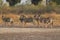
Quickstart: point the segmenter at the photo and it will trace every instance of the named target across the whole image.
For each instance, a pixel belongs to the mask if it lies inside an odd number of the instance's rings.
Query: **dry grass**
[[[19,25],[17,24],[21,25],[20,24],[19,18],[21,14],[22,16],[22,14],[26,16],[26,17],[31,16],[32,18],[34,14],[39,14],[44,17],[52,17],[53,19],[53,21],[54,25],[59,26],[60,26],[60,13],[59,15],[60,11],[58,10],[60,7],[59,5],[59,7],[51,6],[53,7],[49,6],[45,7],[41,5],[36,6],[32,5],[24,5],[26,6],[21,5],[23,6],[11,7],[5,7],[5,6],[0,9],[0,24],[4,23],[2,20],[2,15],[6,15],[4,16],[9,17],[13,19],[14,23],[15,24]],[[51,11],[48,11],[49,10]],[[37,23],[37,22],[36,21],[36,23]]]
[[[57,14],[53,12],[54,13],[48,14],[49,13],[41,14],[41,16],[46,17],[52,17],[53,19],[53,25],[56,26],[60,26],[60,14]],[[19,20],[20,15],[23,15],[21,14],[17,15],[17,14],[8,13],[10,14],[5,14],[6,17],[10,17],[11,18],[15,21],[14,22],[13,24],[20,25],[21,24]],[[23,14],[27,17],[29,17],[29,16],[33,17],[34,14]],[[0,15],[0,24],[4,23],[2,20],[2,15]],[[4,15],[4,14],[3,13],[3,15]],[[42,25],[43,25],[43,24],[42,23]]]

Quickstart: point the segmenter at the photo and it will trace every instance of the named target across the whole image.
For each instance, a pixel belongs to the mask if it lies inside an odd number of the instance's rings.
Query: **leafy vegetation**
[[[14,13],[14,14],[26,13],[26,14],[29,14],[30,13],[31,14],[32,13],[32,14],[35,14],[35,13],[40,13],[40,14],[43,14],[43,13],[51,13],[53,10],[54,12],[60,13],[60,5],[58,5],[53,2],[51,3],[52,5],[43,6],[43,5],[41,5],[40,3],[36,6],[32,4],[31,5],[19,5],[19,6],[12,6],[12,5],[15,5],[14,3],[10,6],[8,7],[6,5],[3,6],[2,9],[0,8],[1,11],[4,13]],[[17,3],[17,2],[21,2],[19,0],[17,1],[15,0],[15,2]],[[11,2],[11,0],[9,2]],[[8,1],[8,0],[7,0]],[[3,10],[3,11],[2,10]]]
[[[60,0],[51,0],[54,2],[58,5],[60,5]]]
[[[37,4],[43,0],[31,0],[32,4],[37,5],[39,5]]]
[[[21,0],[7,0],[7,3],[8,1],[10,6],[14,6],[15,4],[20,3]]]

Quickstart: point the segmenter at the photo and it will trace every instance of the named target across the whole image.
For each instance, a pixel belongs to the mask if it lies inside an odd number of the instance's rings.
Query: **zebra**
[[[27,23],[33,23],[34,25],[34,21],[32,17],[27,17],[23,15],[21,15],[19,19],[21,22],[26,24]]]
[[[34,25],[34,21],[32,17],[29,17],[25,19],[25,23],[33,23]]]
[[[6,26],[7,23],[13,24],[13,19],[11,18],[2,16],[3,23],[4,21]]]
[[[23,23],[24,23],[24,22],[26,18],[24,15],[21,15],[19,18],[20,22]]]
[[[51,26],[52,28],[53,24],[53,19],[50,17],[46,18],[41,18],[40,21],[41,22],[47,25],[44,26],[46,27]]]
[[[37,21],[37,22],[39,26],[40,15],[36,15],[38,14],[34,15],[34,20]]]

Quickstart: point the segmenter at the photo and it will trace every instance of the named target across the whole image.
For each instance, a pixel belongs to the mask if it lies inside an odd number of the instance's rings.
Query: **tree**
[[[37,4],[43,0],[31,0],[32,4],[37,5],[39,5]]]
[[[60,5],[60,0],[52,0],[52,2],[54,2],[58,5]]]
[[[10,6],[14,6],[15,4],[20,3],[21,0],[5,0],[10,3],[9,4]]]
[[[3,3],[2,0],[0,0],[0,6],[1,8]]]

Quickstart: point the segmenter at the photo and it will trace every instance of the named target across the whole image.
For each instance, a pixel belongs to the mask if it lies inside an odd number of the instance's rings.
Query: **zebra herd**
[[[51,25],[53,26],[53,19],[50,17],[46,17],[48,18],[43,17],[40,15],[34,15],[32,18],[31,16],[27,17],[24,15],[20,15],[19,20],[22,24],[23,22],[25,26],[26,23],[33,23],[35,26],[35,20],[39,26],[40,24],[40,23]],[[8,17],[2,16],[3,23],[4,22],[8,23],[8,22],[12,24],[14,23],[13,19]],[[45,26],[48,27],[47,25]]]

